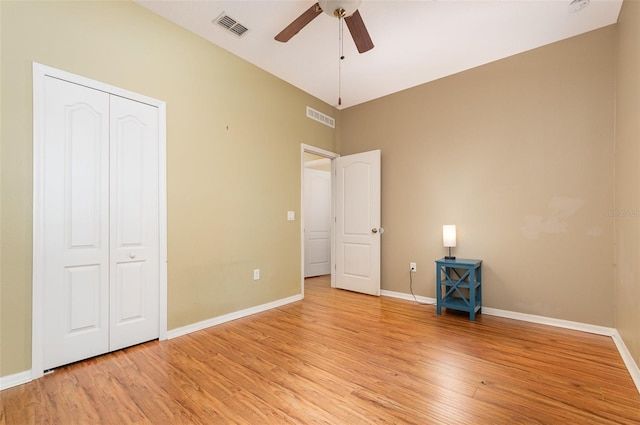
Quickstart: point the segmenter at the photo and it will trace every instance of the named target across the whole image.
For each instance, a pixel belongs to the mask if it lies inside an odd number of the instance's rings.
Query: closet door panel
[[[48,369],[104,353],[108,351],[109,287],[109,221],[108,217],[109,193],[109,94],[47,76],[45,82],[44,183],[44,244],[46,254],[44,264],[46,280],[44,286],[45,311],[44,336],[45,347],[43,361],[44,368]]]
[[[111,304],[110,349],[113,350],[158,338],[158,317],[160,268],[159,257],[159,181],[158,109],[152,106],[120,97],[111,96],[111,174],[111,265]]]

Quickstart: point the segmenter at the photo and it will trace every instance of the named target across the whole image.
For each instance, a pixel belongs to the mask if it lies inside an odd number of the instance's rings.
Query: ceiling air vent
[[[330,127],[335,129],[335,119],[316,110],[308,106],[307,107],[307,117],[317,121]]]
[[[248,28],[239,23],[233,18],[229,16],[224,12],[216,18],[214,22],[221,27],[229,31],[235,35],[241,37],[248,32]]]

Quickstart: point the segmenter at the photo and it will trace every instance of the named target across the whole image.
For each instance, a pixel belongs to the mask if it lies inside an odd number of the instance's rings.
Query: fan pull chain
[[[343,44],[343,20],[342,16],[338,16],[339,26],[339,64],[338,87],[339,94],[338,99],[338,104],[340,107],[341,103],[341,64],[344,59]]]

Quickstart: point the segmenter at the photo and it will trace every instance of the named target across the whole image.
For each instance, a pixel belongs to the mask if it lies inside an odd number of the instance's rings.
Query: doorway
[[[339,155],[335,153],[309,145],[302,144],[301,149],[301,255],[301,293],[304,297],[304,280],[307,275],[316,275],[317,270],[311,271],[307,269],[316,265],[309,264],[323,262],[322,254],[328,248],[328,264],[331,286],[335,288],[335,274],[334,227],[331,219],[334,215],[334,161]],[[323,234],[324,230],[311,235],[311,229],[307,230],[310,212],[306,206],[310,188],[305,183],[305,176],[310,168],[329,173],[328,200],[327,210],[322,213],[329,212],[329,234]],[[309,253],[309,241],[316,246],[317,252]]]
[[[331,194],[331,160],[313,154],[305,153],[304,182],[304,242],[305,249],[304,268],[304,278],[327,275],[331,274]]]
[[[380,268],[381,236],[384,231],[381,225],[381,150],[376,150],[343,156],[317,148],[303,144],[301,151],[301,182],[304,182],[305,166],[305,155],[311,154],[331,160],[331,181],[330,250],[330,263],[331,287],[359,292],[376,296],[380,296]],[[301,250],[302,254],[301,293],[304,297],[305,259],[305,233],[309,231],[305,227],[305,184],[301,184]]]

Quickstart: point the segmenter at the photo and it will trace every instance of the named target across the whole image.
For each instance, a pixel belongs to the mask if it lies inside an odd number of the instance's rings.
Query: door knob
[[[133,259],[136,257],[136,254],[132,252],[129,254],[129,256],[132,260]]]
[[[372,231],[375,235],[378,231],[378,229],[377,228],[373,228]]]
[[[383,234],[384,233],[384,229],[382,228],[373,228],[372,231],[372,233],[376,234],[377,233]]]

